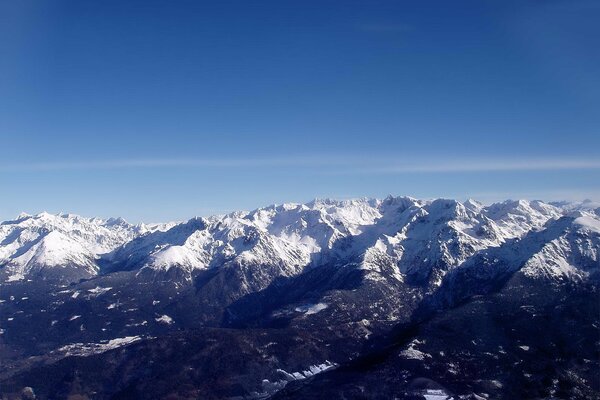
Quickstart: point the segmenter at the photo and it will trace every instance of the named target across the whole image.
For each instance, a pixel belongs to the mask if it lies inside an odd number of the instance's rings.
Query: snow
[[[426,400],[450,400],[453,398],[443,391],[444,390],[438,389],[427,389],[423,394],[423,398],[424,396]]]
[[[279,390],[286,386],[290,382],[304,380],[326,371],[332,370],[339,365],[328,360],[322,363],[312,365],[302,371],[288,372],[283,369],[277,369],[277,372],[282,375],[283,379],[275,382],[271,382],[267,379],[263,380],[263,387],[266,392],[260,395],[264,396]]]
[[[137,342],[143,339],[141,336],[128,336],[127,337],[117,338],[99,343],[75,343],[67,345],[55,350],[55,352],[62,353],[66,356],[77,356],[86,357],[94,354],[98,354]]]
[[[574,220],[574,224],[578,225],[584,228],[596,233],[600,233],[600,219],[596,218],[593,218],[591,214],[583,214]]]
[[[105,287],[96,286],[96,287],[92,289],[88,289],[88,292],[94,295],[99,296],[111,290],[112,288],[113,287],[109,287],[103,288]]]
[[[203,267],[202,261],[197,258],[192,250],[184,246],[178,246],[172,245],[161,250],[153,255],[149,266],[154,269],[156,269],[168,271],[170,268],[179,266],[186,267],[194,266],[199,267]]]
[[[101,255],[108,253],[125,243],[146,232],[166,229],[164,225],[148,226],[134,226],[121,219],[110,219],[106,221],[99,218],[86,218],[70,214],[51,214],[45,212],[35,215],[21,213],[16,220],[0,223],[0,267],[5,266],[10,274],[5,280],[12,281],[24,279],[30,274],[44,268],[51,268],[71,266],[85,269],[84,275],[91,276],[97,274],[98,268],[96,261]]]
[[[308,304],[300,306],[295,308],[295,311],[298,312],[305,313],[306,315],[310,315],[315,314],[327,308],[329,306],[325,303],[318,303],[316,304]]]
[[[174,320],[169,316],[165,314],[161,316],[156,318],[155,317],[155,321],[165,324],[170,325],[174,323]]]
[[[108,343],[106,343],[105,347],[111,349],[119,347],[141,340],[141,336],[128,336],[130,337],[117,338],[109,340]]]
[[[429,279],[427,289],[445,288],[453,273],[472,267],[476,273],[518,272],[533,278],[584,280],[599,270],[600,218],[596,209],[545,204],[538,201],[507,201],[486,206],[471,199],[463,203],[444,199],[425,201],[402,197],[391,197],[384,200],[361,199],[348,201],[318,200],[305,204],[286,204],[207,218],[194,218],[189,221],[158,226],[133,226],[122,220],[105,221],[69,215],[40,214],[36,216],[23,215],[17,220],[0,224],[0,280],[15,282],[70,268],[83,273],[74,279],[89,278],[99,273],[99,266],[106,262],[132,270],[143,267],[157,274],[175,270],[185,272],[189,276],[199,270],[224,267],[250,273],[240,280],[240,294],[267,288],[277,277],[292,277],[310,269],[328,266],[359,270],[374,285],[399,284],[419,275]],[[97,285],[117,284],[117,278],[87,280],[65,288],[58,297],[69,305],[97,296],[110,299],[120,291]],[[73,343],[58,349],[66,354],[83,355],[106,351],[141,340],[139,336],[129,336],[98,343]],[[336,366],[327,360],[292,372],[280,369],[281,380],[264,384],[270,387],[284,387],[289,381],[306,379]],[[287,314],[301,318],[319,313],[333,306],[313,298],[314,303],[294,303],[284,309]],[[421,361],[430,358],[421,342],[413,341],[399,353],[405,359]],[[180,325],[160,307],[156,307],[155,322],[169,330]],[[81,315],[66,313],[60,322],[83,328]],[[128,327],[151,325],[137,314],[129,314]],[[105,304],[108,310],[131,307],[129,301],[120,304],[116,299]],[[431,400],[445,398],[445,393],[428,392],[423,396]],[[449,363],[449,373],[458,375],[460,370]],[[161,301],[146,297],[155,307]],[[520,345],[521,351],[531,351],[528,346]]]
[[[19,273],[13,273],[15,274],[11,275],[7,278],[7,282],[12,282],[19,281],[25,279],[25,277],[23,274]]]
[[[324,363],[315,365],[311,365],[307,370],[303,370],[301,373],[303,376],[307,378],[318,374],[329,370],[334,368],[338,365],[334,363],[327,360]]]
[[[415,339],[410,343],[406,349],[400,352],[400,357],[407,359],[423,360],[427,357],[431,357],[430,355],[421,351],[415,347],[419,345],[424,343]]]
[[[163,273],[175,268],[181,271],[190,283],[193,271],[226,265],[259,266],[285,277],[295,276],[311,266],[356,264],[356,268],[368,271],[365,275],[369,280],[381,282],[391,278],[402,283],[407,275],[428,275],[432,267],[440,270],[432,285],[441,284],[446,273],[460,266],[477,252],[500,247],[509,240],[524,237],[527,233],[543,229],[546,223],[574,212],[579,213],[573,223],[581,229],[596,234],[600,232],[600,220],[588,201],[585,205],[549,204],[540,201],[510,200],[486,206],[472,199],[462,202],[444,199],[428,200],[391,196],[383,200],[372,199],[336,200],[320,199],[304,204],[289,203],[264,207],[248,212],[237,211],[226,215],[191,219],[185,222],[148,225],[132,225],[119,218],[105,220],[74,215],[41,213],[34,216],[22,214],[18,219],[0,224],[0,268],[5,270],[4,280],[10,282],[26,279],[35,273],[66,268],[76,272],[73,281],[98,275],[100,259],[126,268],[151,270],[155,273]],[[567,257],[564,262],[546,268],[570,277],[584,277]],[[110,288],[87,289],[90,295],[101,295]],[[268,285],[275,276],[268,276],[259,285]],[[310,315],[324,308],[304,311]],[[585,254],[595,252],[591,245]]]
[[[404,350],[400,353],[401,357],[408,359],[420,360],[424,360],[426,356],[426,353],[424,353],[418,350],[413,348],[409,348],[409,349]]]
[[[580,202],[564,202],[566,201],[550,203],[568,212],[571,211],[585,211],[592,212],[600,208],[600,202],[589,200],[591,199],[587,199]]]
[[[572,218],[572,224],[568,226],[569,218],[558,221],[548,226],[537,241],[543,241],[539,250],[535,251],[525,263],[521,271],[527,276],[535,278],[547,278],[555,280],[565,280],[580,281],[588,278],[593,269],[598,267],[600,260],[600,232],[596,230],[600,223],[599,218],[587,213],[578,211],[567,216]],[[533,243],[526,243],[521,245],[540,246],[534,239]]]

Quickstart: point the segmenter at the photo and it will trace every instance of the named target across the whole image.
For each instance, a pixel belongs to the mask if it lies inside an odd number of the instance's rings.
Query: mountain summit
[[[398,280],[415,274],[426,280],[435,266],[442,271],[459,265],[475,253],[488,248],[500,246],[508,240],[521,237],[532,231],[541,229],[548,221],[570,213],[577,208],[577,204],[565,203],[556,206],[538,201],[507,201],[484,206],[473,200],[462,202],[443,199],[424,201],[406,197],[389,197],[384,200],[366,199],[342,201],[328,200],[315,200],[306,204],[291,204],[275,205],[248,212],[236,212],[222,216],[195,218],[185,222],[156,225],[132,225],[120,218],[104,220],[67,214],[52,215],[45,212],[34,216],[22,213],[16,220],[0,223],[0,272],[6,281],[25,279],[58,279],[67,283],[119,270],[150,270],[158,273],[176,269],[190,278],[198,271],[235,264],[246,266],[253,264],[277,266],[280,275],[291,276],[320,264],[360,262],[365,269],[370,265],[369,259],[377,254],[389,258],[394,263]],[[581,203],[581,218],[597,222],[598,214]],[[52,267],[60,267],[61,273],[57,274]]]
[[[0,392],[13,396],[30,387],[41,398],[63,398],[74,394],[96,398],[321,398],[357,398],[362,390],[381,398],[543,398],[589,398],[599,394],[597,344],[600,265],[600,210],[591,202],[559,203],[519,200],[484,205],[474,200],[425,200],[391,196],[385,199],[315,200],[305,204],[286,204],[174,223],[135,226],[119,218],[105,220],[66,214],[24,214],[0,224],[0,362],[8,367],[0,374]]]

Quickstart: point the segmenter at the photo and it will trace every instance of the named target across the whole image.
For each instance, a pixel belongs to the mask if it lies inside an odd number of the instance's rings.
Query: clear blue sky
[[[390,194],[423,197],[473,197],[488,201],[503,198],[579,199],[600,197],[600,45],[600,3],[596,1],[325,1],[170,1],[0,0],[0,219],[9,219],[21,211],[72,212],[90,216],[120,215],[134,222],[178,219],[289,201],[306,201],[316,197],[380,197]]]

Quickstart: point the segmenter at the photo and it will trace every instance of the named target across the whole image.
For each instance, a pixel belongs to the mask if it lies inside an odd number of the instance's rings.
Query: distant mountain
[[[0,393],[15,396],[30,386],[38,398],[65,398],[76,395],[91,398],[322,398],[424,398],[588,398],[600,395],[600,385],[592,372],[598,368],[600,313],[600,210],[591,202],[553,204],[521,200],[484,205],[474,200],[420,200],[408,197],[389,197],[385,199],[316,200],[306,204],[286,204],[175,223],[135,226],[121,219],[85,218],[68,214],[25,215],[0,223],[0,363],[7,368],[0,372]],[[511,365],[519,360],[521,372],[498,374],[492,365]],[[465,324],[476,324],[480,330],[465,329]],[[563,323],[571,329],[555,328]],[[565,346],[572,339],[579,344]]]
[[[179,224],[147,225],[131,225],[121,219],[88,219],[72,215],[52,215],[45,213],[4,222],[0,226],[0,266],[4,267],[7,280],[28,279],[32,273],[44,277],[56,265],[73,273],[63,273],[66,282],[119,270],[151,270],[158,273],[178,269],[189,277],[197,271],[233,264],[241,265],[266,264],[279,269],[282,276],[293,276],[307,268],[333,262],[340,263],[361,260],[364,269],[372,264],[369,260],[377,255],[391,258],[397,265],[397,277],[408,276],[428,277],[435,265],[442,270],[459,265],[474,253],[489,247],[497,247],[506,241],[542,227],[547,221],[563,214],[562,209],[541,202],[511,201],[484,206],[472,200],[462,203],[451,200],[422,201],[410,198],[390,198],[383,200],[354,200],[350,201],[316,200],[307,204],[288,204],[263,208],[250,212],[237,212],[220,217],[196,218]]]
[[[70,214],[54,215],[44,212],[37,215],[20,214],[17,219],[0,223],[0,275],[7,281],[26,279],[53,279],[68,282],[91,277],[99,273],[98,260],[105,254],[141,235],[154,231],[168,228],[171,224],[157,225],[131,225],[121,218],[104,220],[97,218],[85,218]]]

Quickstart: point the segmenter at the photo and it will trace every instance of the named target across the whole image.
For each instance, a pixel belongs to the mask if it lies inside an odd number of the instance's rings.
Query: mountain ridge
[[[470,398],[544,398],[544,389],[513,375],[499,377],[490,353],[509,369],[527,348],[549,364],[555,352],[566,361],[531,374],[539,382],[558,380],[567,398],[585,398],[600,390],[591,378],[598,363],[591,361],[600,314],[595,301],[600,285],[600,212],[589,203],[553,205],[539,201],[507,201],[485,205],[470,199],[464,202],[448,199],[423,200],[391,196],[385,199],[315,200],[305,204],[289,203],[211,217],[195,217],[183,222],[151,225],[132,225],[121,219],[86,218],[70,214],[40,214],[0,223],[0,361],[8,368],[0,373],[0,393],[17,391],[32,385],[42,398],[61,398],[72,392],[96,398],[157,398],[267,398],[272,397],[321,398],[322,382],[329,382],[331,398],[360,397],[360,387],[368,387],[383,398],[393,397],[422,399],[427,390],[413,384],[424,377],[437,383],[429,389]],[[487,345],[477,349],[480,331],[463,330],[464,324],[479,324],[487,335]],[[368,374],[346,375],[358,365],[371,370],[385,385],[379,386]],[[469,366],[474,354],[486,377],[485,384]],[[573,338],[579,344],[568,347],[573,354],[555,351]],[[456,345],[440,349],[435,344],[440,336]],[[147,369],[154,363],[168,365],[168,371]],[[525,367],[537,371],[536,357],[530,358]],[[571,324],[569,329],[555,329],[549,322]],[[460,371],[471,378],[462,381],[450,371]],[[224,354],[229,363],[221,363],[216,354]],[[530,335],[545,337],[538,344]]]
[[[72,265],[71,271],[63,271],[63,281],[73,281],[123,269],[149,269],[162,272],[176,267],[190,278],[195,271],[230,263],[277,263],[282,265],[282,274],[294,274],[311,265],[348,258],[348,253],[365,253],[367,260],[378,252],[397,261],[397,277],[408,274],[417,281],[427,279],[432,269],[422,265],[433,259],[452,266],[458,265],[475,252],[485,248],[498,246],[507,239],[521,236],[533,229],[540,229],[548,220],[573,212],[587,213],[582,218],[598,218],[586,203],[561,203],[561,208],[536,200],[508,200],[486,206],[472,199],[462,202],[447,199],[421,200],[406,196],[398,197],[389,196],[384,200],[366,198],[346,200],[316,199],[305,204],[287,203],[208,217],[195,217],[184,222],[147,225],[143,224],[131,225],[121,218],[100,219],[62,213],[54,215],[44,212],[34,215],[23,213],[15,220],[0,223],[0,273],[6,281],[24,279],[30,274],[49,269],[53,264],[50,255],[63,254],[54,264]],[[48,254],[27,254],[30,247],[39,247],[35,241],[41,241]],[[427,242],[424,238],[433,236],[440,242],[450,242],[451,247]],[[433,248],[427,255],[423,250]],[[360,237],[367,242],[357,243]],[[366,259],[362,267],[370,265]]]

